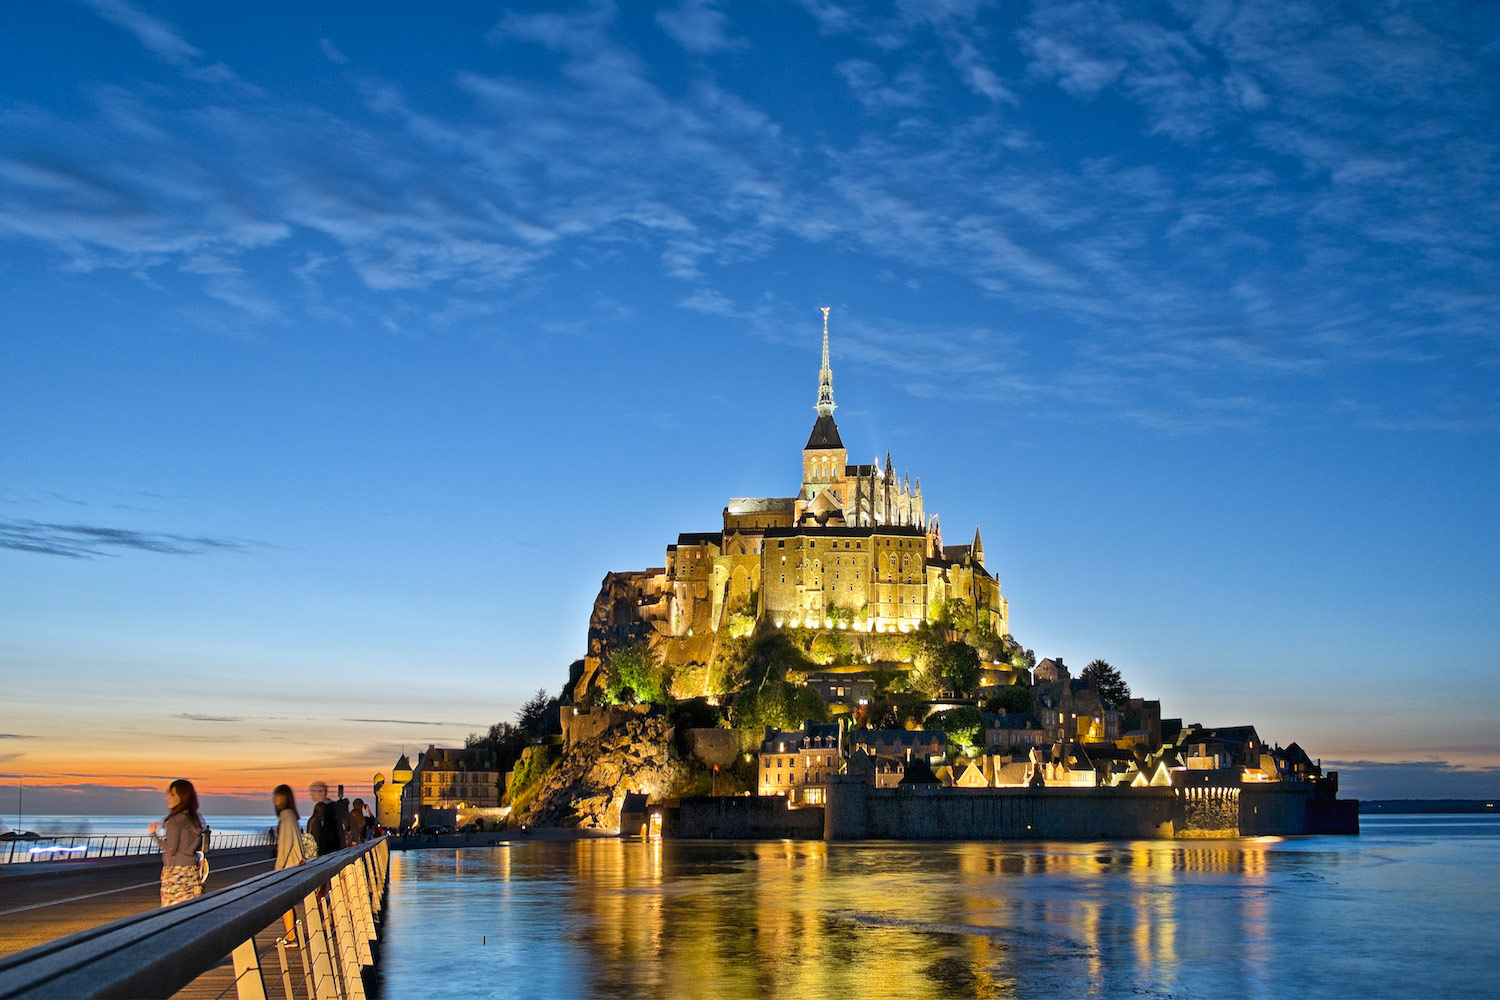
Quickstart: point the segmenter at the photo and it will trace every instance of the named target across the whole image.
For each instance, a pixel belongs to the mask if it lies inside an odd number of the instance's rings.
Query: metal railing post
[[[232,953],[236,988],[238,1000],[268,1000],[253,936],[236,947]]]
[[[304,898],[305,923],[308,952],[311,958],[310,981],[310,994],[318,1000],[342,1000],[329,952],[329,943],[317,890]]]
[[[287,955],[287,939],[283,936],[277,939],[276,944],[280,969],[280,980],[282,991],[286,1000],[290,1000],[294,997],[292,980]]]
[[[330,881],[330,902],[341,970],[343,974],[346,996],[352,1000],[364,1000],[364,994],[360,963],[354,940],[356,933],[353,923],[350,902],[344,888],[343,869]]]
[[[363,864],[350,865],[347,871],[351,886],[349,891],[352,898],[355,923],[359,933],[356,941],[361,962],[366,965],[373,965],[373,959],[369,943],[376,938],[373,920],[370,910],[370,895]]]

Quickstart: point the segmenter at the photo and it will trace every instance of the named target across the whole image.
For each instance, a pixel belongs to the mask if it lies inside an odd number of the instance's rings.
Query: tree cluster
[[[1129,687],[1123,679],[1119,671],[1103,659],[1095,659],[1085,666],[1080,676],[1092,687],[1102,700],[1109,702],[1118,708],[1124,708],[1130,697]]]

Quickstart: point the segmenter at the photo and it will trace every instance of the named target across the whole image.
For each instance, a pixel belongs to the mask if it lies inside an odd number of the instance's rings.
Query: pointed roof
[[[831,369],[829,359],[828,322],[829,307],[822,307],[823,319],[822,358],[818,401],[815,408],[821,417],[830,417],[836,407],[833,398]]]
[[[826,513],[834,511],[842,511],[842,506],[829,490],[823,489],[809,505],[807,509],[812,512],[819,513]]]
[[[820,414],[816,420],[806,446],[804,450],[827,449],[843,449],[844,445],[841,440],[837,426],[831,414]]]

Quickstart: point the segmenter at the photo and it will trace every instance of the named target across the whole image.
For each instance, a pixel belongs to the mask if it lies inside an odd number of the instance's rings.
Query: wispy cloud
[[[684,48],[691,52],[705,54],[732,48],[744,47],[745,43],[732,37],[729,32],[729,23],[724,0],[682,0],[676,6],[656,13],[656,22]]]
[[[98,15],[131,33],[142,46],[169,63],[180,66],[189,65],[202,56],[201,51],[186,41],[167,23],[121,0],[81,0],[84,4],[94,10]]]
[[[323,56],[337,66],[340,114],[203,72],[211,58],[173,26],[118,0],[89,4],[184,79],[177,90],[107,83],[84,90],[85,109],[65,114],[12,102],[0,106],[0,236],[47,246],[70,269],[122,268],[143,278],[169,270],[197,282],[206,302],[192,316],[219,308],[241,327],[284,323],[296,307],[344,321],[361,310],[375,327],[405,329],[402,314],[481,318],[553,281],[649,261],[684,288],[669,301],[703,314],[748,316],[721,277],[741,265],[817,251],[921,280],[955,275],[1009,314],[1031,350],[1025,380],[1071,396],[1069,411],[1179,427],[1276,412],[1285,390],[1357,366],[1404,366],[1408,382],[1427,370],[1484,368],[1500,357],[1499,149],[1484,124],[1493,106],[1492,61],[1440,6],[1358,19],[1322,4],[1262,2],[1181,12],[1110,2],[1037,2],[1014,24],[989,2],[871,4],[804,0],[787,29],[839,34],[853,49],[822,68],[829,97],[852,111],[846,133],[816,133],[751,88],[736,93],[701,58],[741,43],[740,7],[690,0],[661,11],[654,22],[690,54],[670,89],[634,46],[614,3],[501,17],[487,36],[499,53],[545,67],[529,77],[454,66],[442,101],[351,64],[324,38]],[[1445,384],[1448,418],[1393,400],[1354,397],[1319,414],[1387,426],[1494,427],[1500,408],[1491,393]],[[284,276],[264,270],[266,251],[293,251],[300,304],[270,290]],[[1084,137],[1053,128],[1052,101],[1093,127]],[[911,330],[914,343],[940,345],[946,330]],[[447,300],[438,310],[409,304],[429,292]],[[339,290],[351,278],[370,296]]]
[[[342,721],[360,723],[420,726],[465,726],[476,725],[472,723],[462,723],[447,721],[433,721],[378,718],[347,718]]]
[[[181,535],[84,524],[49,523],[24,520],[0,520],[0,548],[73,558],[90,558],[96,556],[117,554],[119,550],[131,550],[173,555],[200,555],[218,551],[247,552],[264,547],[263,543],[223,537]]]

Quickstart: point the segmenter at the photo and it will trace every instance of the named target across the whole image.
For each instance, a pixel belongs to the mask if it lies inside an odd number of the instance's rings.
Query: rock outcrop
[[[583,829],[615,829],[618,825],[621,805],[626,792],[645,792],[653,803],[671,794],[677,786],[691,777],[691,768],[678,761],[671,752],[674,728],[664,716],[632,717],[598,735],[595,739],[577,742],[567,747],[554,769],[544,778],[536,796],[521,815],[512,817],[512,822],[537,827],[571,827]]]

